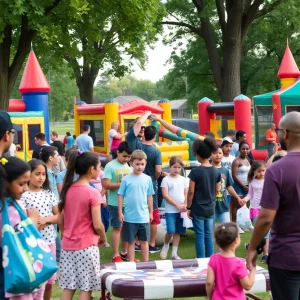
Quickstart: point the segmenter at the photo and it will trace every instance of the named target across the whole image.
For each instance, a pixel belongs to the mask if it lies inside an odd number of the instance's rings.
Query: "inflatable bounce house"
[[[31,49],[26,65],[20,85],[19,90],[22,96],[22,99],[10,99],[9,103],[8,112],[10,115],[13,123],[18,124],[22,127],[22,131],[17,134],[14,142],[18,147],[17,156],[25,161],[31,160],[33,150],[36,146],[34,140],[36,133],[41,132],[45,133],[48,143],[50,136],[48,110],[48,94],[50,90],[49,84],[45,76],[33,51]]]
[[[258,149],[264,149],[266,145],[265,136],[266,131],[270,128],[273,122],[278,129],[279,122],[282,116],[291,111],[300,111],[300,72],[291,52],[288,45],[287,45],[278,73],[281,83],[281,89],[261,95],[255,96],[253,103],[253,108],[255,124],[255,147]]]
[[[132,126],[134,120],[142,115],[145,111],[149,110],[154,114],[171,124],[171,103],[168,99],[163,99],[159,101],[158,105],[142,100],[133,100],[123,104],[119,104],[115,99],[108,99],[104,103],[88,105],[81,101],[76,103],[74,108],[75,128],[75,134],[79,136],[80,130],[84,124],[90,125],[91,129],[90,135],[93,139],[96,151],[108,155],[108,138],[107,134],[113,121],[120,121],[121,132],[129,131]],[[159,124],[153,124],[158,127],[159,135],[156,145],[162,152],[163,167],[167,166],[171,156],[177,155],[181,156],[187,167],[197,163],[196,159],[191,152],[191,145],[195,137],[202,138],[202,137],[178,127],[172,126],[172,132],[159,128]]]

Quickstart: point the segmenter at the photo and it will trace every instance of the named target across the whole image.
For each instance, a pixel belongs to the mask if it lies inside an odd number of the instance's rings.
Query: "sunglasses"
[[[277,128],[275,130],[276,134],[277,133],[281,131],[283,131],[295,133],[300,133],[299,131],[295,131],[287,129]]]
[[[145,130],[146,126],[141,126],[141,130]]]
[[[16,131],[12,130],[9,131],[9,132],[14,135],[16,134]]]

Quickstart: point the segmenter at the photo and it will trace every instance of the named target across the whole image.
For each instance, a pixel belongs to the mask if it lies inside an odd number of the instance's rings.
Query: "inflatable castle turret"
[[[284,90],[283,91],[293,85],[300,76],[300,72],[292,54],[288,45],[288,43],[279,69],[278,74],[277,74],[281,82],[281,90]],[[273,106],[273,116],[274,122],[277,128],[279,126],[279,122],[283,115],[282,110],[282,108],[281,93],[275,93],[272,98]]]
[[[26,64],[19,88],[19,92],[21,93],[23,99],[10,99],[9,104],[8,111],[14,123],[19,124],[22,128],[22,132],[19,132],[15,143],[19,144],[21,150],[17,152],[18,157],[26,161],[31,159],[32,150],[35,148],[34,139],[36,133],[41,132],[45,133],[47,142],[50,142],[49,108],[48,105],[48,95],[50,91],[50,86],[42,70],[33,50],[31,50]]]

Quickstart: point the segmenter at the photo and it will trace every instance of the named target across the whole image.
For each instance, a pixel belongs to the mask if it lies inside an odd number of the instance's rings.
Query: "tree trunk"
[[[219,89],[219,94],[222,102],[231,102],[237,96],[241,93],[240,74],[241,55],[240,51],[241,47],[237,44],[230,47],[225,47],[223,52],[224,58],[224,64],[223,83],[221,91]]]
[[[88,104],[92,104],[93,102],[93,95],[94,81],[89,79],[90,78],[82,78],[81,82],[79,85],[77,84],[79,90],[80,96],[80,100],[85,102]]]

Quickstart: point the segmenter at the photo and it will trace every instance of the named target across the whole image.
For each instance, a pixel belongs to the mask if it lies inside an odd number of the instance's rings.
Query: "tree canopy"
[[[167,20],[162,23],[170,27],[171,33],[170,41],[175,41],[183,36],[187,37],[189,43],[195,39],[203,41],[200,45],[206,50],[207,54],[203,59],[207,59],[209,66],[206,73],[210,73],[214,81],[219,97],[223,101],[231,101],[236,96],[241,93],[241,62],[243,59],[243,49],[249,32],[255,24],[261,22],[267,16],[281,5],[285,5],[287,1],[279,0],[270,0],[266,1],[260,0],[206,0],[167,0],[165,4],[168,16]],[[288,0],[292,5],[296,5],[296,1]],[[202,48],[198,51],[203,53]],[[274,27],[280,24],[273,24]]]
[[[187,91],[190,107],[195,107],[196,102],[205,96],[217,101],[232,101],[234,97],[241,93],[248,95],[249,97],[274,90],[280,87],[277,73],[286,45],[286,39],[289,38],[291,50],[295,55],[296,61],[300,62],[297,55],[300,51],[299,37],[300,23],[297,15],[300,5],[299,1],[287,0],[279,6],[279,2],[270,1],[258,10],[251,26],[241,41],[240,56],[236,56],[236,60],[240,59],[239,67],[236,71],[239,76],[231,79],[227,84],[236,86],[240,85],[237,91],[230,97],[222,93],[222,84],[218,86],[218,82],[224,83],[226,68],[224,67],[225,57],[224,39],[229,37],[224,36],[227,29],[220,29],[220,18],[215,7],[209,18],[215,29],[214,36],[216,55],[217,62],[221,67],[221,81],[216,80],[216,73],[211,61],[211,54],[206,40],[196,34],[192,35],[190,29],[177,30],[173,44],[175,49],[170,59],[173,66],[169,72],[158,84],[167,86],[172,98],[177,94],[181,95],[186,94],[186,88],[183,82],[187,81],[188,90]],[[196,15],[186,8],[194,6],[190,1],[182,1],[181,10],[186,9],[186,17],[196,22]],[[177,39],[183,35],[188,39],[186,47],[180,47],[181,41]],[[206,1],[206,6],[213,5],[213,1]],[[250,7],[257,1],[248,1]],[[214,1],[220,5],[226,1]],[[230,1],[233,10],[235,1]],[[200,19],[205,12],[205,9],[200,14]],[[170,42],[170,37],[166,37],[167,42]],[[175,33],[171,30],[172,39]],[[211,19],[214,14],[215,22]],[[227,11],[230,6],[226,6]]]
[[[80,94],[80,98],[87,103],[92,103],[93,99],[93,89],[94,83],[100,70],[107,69],[108,73],[118,77],[122,76],[130,70],[135,59],[143,66],[146,60],[145,47],[155,41],[158,30],[160,28],[159,24],[163,16],[164,10],[159,0],[128,0],[124,1],[114,0],[106,0],[102,1],[92,0],[79,0],[75,2],[77,6],[69,11],[65,8],[56,10],[52,17],[52,23],[51,32],[57,35],[53,42],[55,56],[59,56],[67,61],[72,68]]]
[[[6,0],[1,1],[0,20],[0,109],[6,110],[8,106],[8,101],[16,80],[26,57],[30,49],[30,45],[34,38],[36,37],[40,27],[52,13],[55,8],[59,5],[62,0],[33,0],[29,1],[19,0]]]

